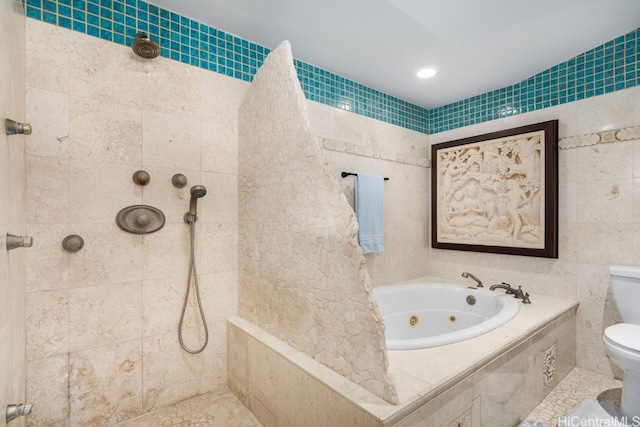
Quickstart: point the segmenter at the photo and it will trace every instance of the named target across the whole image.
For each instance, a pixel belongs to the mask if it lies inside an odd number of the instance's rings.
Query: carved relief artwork
[[[553,121],[432,146],[432,246],[438,248],[468,250],[540,256],[557,257],[557,121]]]

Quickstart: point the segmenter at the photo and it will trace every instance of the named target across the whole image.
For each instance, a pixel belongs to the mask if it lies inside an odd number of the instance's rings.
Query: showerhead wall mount
[[[195,223],[197,220],[197,199],[205,196],[207,192],[206,188],[201,185],[194,185],[190,190],[191,197],[190,198],[189,211],[185,213],[184,217],[184,221],[189,224]]]
[[[159,46],[150,39],[147,33],[143,32],[139,32],[135,37],[131,47],[135,54],[142,58],[147,59],[152,59],[157,57],[160,53]]]

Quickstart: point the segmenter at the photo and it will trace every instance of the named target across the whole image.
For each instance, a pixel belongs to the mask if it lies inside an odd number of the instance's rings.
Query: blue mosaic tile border
[[[532,111],[640,85],[640,28],[513,85],[430,110],[404,101],[298,60],[294,61],[305,96],[311,100],[423,133],[437,133],[500,118]],[[264,47],[139,0],[24,0],[26,4],[26,15],[32,18],[124,45],[131,45],[137,32],[144,31],[159,43],[162,56],[250,82],[270,50]]]
[[[120,44],[130,46],[139,31],[147,32],[154,41],[158,42],[161,56],[250,82],[270,50],[264,47],[140,0],[26,0],[26,16],[39,20]],[[385,94],[303,62],[296,60],[295,64],[304,93],[307,98],[321,103],[424,133],[428,133],[428,110]]]
[[[429,110],[429,130],[431,134],[437,133],[500,118],[532,111],[629,88],[640,85],[640,28],[548,69],[516,84],[434,109]]]

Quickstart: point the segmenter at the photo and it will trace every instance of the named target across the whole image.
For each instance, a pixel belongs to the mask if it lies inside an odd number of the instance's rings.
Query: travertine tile
[[[33,413],[27,418],[28,426],[34,426],[49,425],[57,427],[69,426],[69,355],[66,353],[61,355],[28,361],[27,365],[28,371],[26,387],[29,399],[34,405]]]
[[[201,123],[199,119],[158,112],[150,110],[144,110],[143,117],[143,139],[144,161],[145,165],[175,168],[200,169],[201,164],[200,157],[200,147],[202,136]]]
[[[69,57],[68,53],[69,37],[69,31],[35,19],[27,19],[26,24],[26,57],[26,82],[28,87],[44,89],[67,94],[69,90]]]
[[[30,88],[26,94],[28,109],[26,113],[26,121],[32,125],[32,134],[25,136],[27,147],[27,153],[31,155],[62,158],[68,158],[69,154],[69,98],[68,94],[34,88]]]
[[[142,413],[142,341],[138,339],[88,350],[70,353],[69,358],[70,377],[69,381],[70,421],[70,426],[105,426],[136,417]]]
[[[134,107],[142,107],[142,89],[143,76],[142,72],[143,60],[135,55],[130,48],[104,40],[87,36],[79,32],[71,31],[68,33],[69,47],[69,91],[70,95],[102,102],[112,103]]]
[[[27,156],[27,195],[26,218],[29,223],[67,223],[69,219],[69,177],[70,171],[69,160],[49,157]]]
[[[27,356],[29,360],[39,359],[69,353],[69,336],[70,332],[68,327],[69,317],[69,290],[55,290],[51,291],[32,292],[27,293],[26,324],[27,336],[26,340],[27,350]]]
[[[72,96],[69,104],[69,152],[71,159],[78,161],[89,159],[94,162],[138,165],[142,163],[142,114],[138,108],[107,102]]]
[[[70,289],[69,304],[69,329],[74,332],[70,335],[69,347],[71,352],[111,345],[115,348],[117,343],[133,340],[139,340],[142,336],[142,321],[140,313],[142,312],[142,282],[133,282],[125,284],[113,284],[75,288]],[[82,375],[79,373],[74,371],[74,375]]]

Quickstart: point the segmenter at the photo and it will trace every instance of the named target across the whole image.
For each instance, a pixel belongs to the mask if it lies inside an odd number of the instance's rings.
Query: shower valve
[[[15,249],[21,247],[30,247],[33,245],[33,241],[32,237],[28,236],[16,236],[11,234],[7,234],[6,241],[6,246],[7,250]]]

